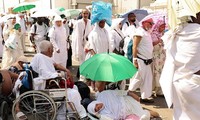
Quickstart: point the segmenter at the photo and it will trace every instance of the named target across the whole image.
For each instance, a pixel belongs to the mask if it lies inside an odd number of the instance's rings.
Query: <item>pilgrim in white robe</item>
[[[20,47],[19,41],[20,43],[20,38],[21,32],[20,32],[17,30],[13,29],[14,27],[14,25],[12,25],[12,19],[10,19],[9,21],[8,19],[7,25],[6,23],[3,29],[3,34],[5,43],[8,39],[10,42],[10,40],[14,42],[12,43],[16,43],[15,44],[13,48],[7,47],[5,44],[3,47],[2,66],[2,69],[8,69],[12,64],[16,62],[19,57],[23,55],[23,51]]]
[[[134,77],[130,79],[130,81],[129,90],[132,91],[137,90],[135,89],[140,88],[141,96],[142,100],[143,99],[150,97],[152,93],[152,78],[153,80],[151,64],[147,65],[145,64],[143,60],[139,59],[137,59],[138,65],[139,66],[138,71]],[[138,51],[138,52],[137,56],[143,59],[152,59],[153,55],[153,46],[152,42],[151,35],[141,27],[139,27],[136,32],[135,34],[136,36],[140,36],[142,37],[137,49]]]
[[[111,51],[109,52],[113,52],[114,48],[115,49],[119,51],[119,45],[120,41],[124,39],[124,35],[121,30],[120,31],[119,25],[123,19],[121,18],[117,18],[119,19],[114,19],[112,22],[112,24],[110,32],[109,31],[110,37],[110,42],[109,46],[110,44],[110,49]]]
[[[53,44],[54,50],[53,55],[53,59],[57,64],[61,64],[64,67],[66,67],[68,56],[67,49],[68,51],[67,47],[68,49],[67,38],[67,34],[66,30],[63,25],[60,27],[58,27],[58,26],[54,24],[54,25],[49,31],[50,42]],[[60,50],[60,53],[57,53],[58,50]]]
[[[30,65],[35,72],[38,73],[38,77],[33,80],[34,85],[34,89],[37,90],[42,90],[44,89],[46,85],[46,81],[44,80],[48,79],[58,77],[58,74],[56,70],[55,69],[53,64],[55,63],[52,58],[49,57],[43,54],[39,53],[37,53],[33,58],[31,63]]]
[[[160,82],[163,91],[168,107],[171,107],[173,103],[174,120],[199,120],[200,116],[200,99],[199,95],[200,91],[200,75],[194,74],[200,70],[200,58],[199,54],[200,48],[200,25],[195,23],[187,23],[183,25],[178,27],[175,31],[170,31],[165,34],[162,38],[164,40],[166,51],[166,59],[164,67],[161,75]]]
[[[21,27],[21,33],[20,40],[19,44],[22,44],[19,46],[23,47],[19,49],[23,49],[24,52],[25,50],[25,45],[26,31],[26,22],[24,18],[17,17],[16,22],[17,23],[19,23]],[[23,14],[18,14],[21,15]]]
[[[46,39],[45,36],[46,35],[48,30],[48,26],[45,25],[47,24],[42,23],[42,25],[40,25],[37,23],[36,23],[32,25],[31,28],[30,33],[35,34],[36,34],[34,37],[34,41],[36,46],[36,50],[38,54],[39,52],[39,46],[40,42]],[[35,29],[36,27],[36,31]]]
[[[85,60],[85,56],[86,54],[85,50],[85,46],[88,40],[88,36],[89,34],[92,30],[92,27],[91,22],[88,18],[86,25],[83,19],[81,19],[77,21],[74,27],[74,30],[72,34],[72,50],[73,58],[77,59],[81,65]]]
[[[90,34],[89,34],[88,38],[89,42],[88,47],[89,50],[95,50],[93,51],[97,54],[107,52],[109,51],[109,35],[106,29],[104,28],[100,28],[98,24],[99,23],[96,23],[94,28]]]
[[[128,96],[126,91],[120,90],[107,90],[102,92],[97,95],[97,101],[94,101],[94,103],[103,103],[103,107],[99,112],[99,113],[94,112],[94,107],[96,106],[92,103],[88,105],[88,111],[93,114],[101,117],[103,116],[107,118],[107,119],[110,118],[110,120],[119,120],[124,119],[129,115],[134,114],[138,116],[141,120],[149,120],[150,118],[150,114],[148,111],[144,110],[143,109],[139,102],[138,102],[130,96]]]

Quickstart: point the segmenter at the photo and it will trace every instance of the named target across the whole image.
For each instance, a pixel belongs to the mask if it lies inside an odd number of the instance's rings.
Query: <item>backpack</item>
[[[133,59],[133,55],[131,54],[133,54],[132,50],[133,44],[133,40],[131,39],[128,44],[127,51],[127,57],[132,63]]]

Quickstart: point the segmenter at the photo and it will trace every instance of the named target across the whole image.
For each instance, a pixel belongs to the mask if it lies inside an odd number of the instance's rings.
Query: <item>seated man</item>
[[[32,60],[31,64],[30,64],[33,70],[37,73],[38,73],[38,77],[33,79],[34,83],[34,89],[40,90],[45,89],[46,85],[45,87],[46,82],[45,80],[58,77],[60,76],[56,70],[60,70],[66,72],[67,72],[67,77],[70,78],[68,77],[72,78],[70,71],[59,64],[57,64],[51,59],[53,51],[53,45],[48,41],[42,41],[39,45],[40,53],[37,53]],[[74,89],[68,88],[67,91],[67,96],[69,101],[74,103],[80,117],[83,118],[87,116],[86,112],[84,108],[81,104],[81,99],[80,95],[78,91]],[[57,116],[57,119],[62,119],[62,117],[65,117],[64,113],[63,116]],[[64,110],[66,114],[66,108],[63,104],[61,108],[64,109]]]
[[[159,116],[158,113],[153,112],[151,111],[143,110],[143,109],[139,102],[138,102],[140,100],[133,95],[132,92],[128,92],[128,93],[122,90],[106,90],[104,91],[99,93],[97,97],[97,101],[94,101],[88,105],[88,112],[99,117],[103,120],[113,120],[126,119],[128,116],[133,115],[137,116],[140,120],[149,120],[150,118],[150,114],[156,116],[154,117]],[[138,101],[137,101],[134,99],[137,99]]]
[[[40,89],[44,89],[45,87],[46,82],[45,80],[53,78],[59,77],[59,75],[57,71],[55,70],[60,70],[66,72],[67,72],[67,77],[72,77],[71,73],[70,71],[59,64],[56,64],[51,57],[52,57],[53,49],[53,45],[48,41],[42,41],[39,45],[40,53],[37,53],[33,58],[31,64],[30,64],[33,70],[37,73],[38,73],[38,77],[33,79],[34,84],[34,88],[37,90]]]

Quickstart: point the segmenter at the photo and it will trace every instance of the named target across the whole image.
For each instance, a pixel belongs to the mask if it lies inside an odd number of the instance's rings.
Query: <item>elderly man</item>
[[[52,43],[54,49],[53,56],[53,60],[57,63],[63,66],[64,67],[66,67],[66,62],[68,58],[68,55],[67,50],[68,50],[67,46],[68,46],[67,42],[68,36],[67,36],[68,34],[64,26],[63,27],[62,18],[60,16],[56,16],[54,19],[54,24],[50,30],[49,31],[50,42]]]
[[[138,28],[133,39],[133,56],[134,62],[133,62],[135,67],[138,68],[138,71],[135,76],[131,79],[129,87],[129,90],[132,91],[136,90],[138,87],[140,88],[142,101],[140,102],[154,102],[151,100],[147,99],[145,99],[150,97],[152,93],[152,72],[151,67],[153,51],[153,46],[151,36],[149,32],[148,31],[152,28],[153,22],[152,18],[144,20],[141,23],[142,26]]]
[[[78,59],[80,64],[82,64],[85,60],[85,47],[86,43],[88,40],[88,36],[92,29],[91,22],[88,18],[89,14],[89,11],[87,9],[83,9],[82,14],[83,18],[77,21],[77,23],[75,25],[74,30],[72,36],[72,44],[73,56],[77,59]]]
[[[71,77],[71,75],[70,71],[61,65],[54,62],[52,58],[51,58],[53,54],[53,44],[52,46],[51,42],[47,41],[42,41],[39,46],[40,50],[40,53],[37,53],[33,58],[31,64],[30,64],[33,70],[37,73],[38,73],[38,78],[36,79],[41,80],[43,80],[58,77],[58,71],[57,73],[56,69],[59,70],[67,72],[67,76],[70,77]],[[34,80],[35,83],[39,82],[36,80]]]
[[[33,47],[36,47],[36,50],[39,54],[39,46],[40,42],[46,39],[46,35],[48,30],[48,26],[45,24],[44,24],[43,20],[44,22],[44,18],[40,17],[38,17],[37,20],[38,21],[34,24],[32,26],[30,31],[31,35],[31,39],[32,41],[30,42],[33,42],[35,46]]]
[[[181,17],[181,22],[178,27],[174,31],[170,31],[163,36],[164,41],[166,50],[166,59],[162,74],[161,73],[160,83],[168,105],[168,107],[171,107],[173,102],[173,113],[174,120],[199,120],[200,116],[200,95],[199,97],[200,89],[200,58],[199,54],[200,48],[200,13],[198,13],[196,18],[192,17],[192,21],[186,17]]]

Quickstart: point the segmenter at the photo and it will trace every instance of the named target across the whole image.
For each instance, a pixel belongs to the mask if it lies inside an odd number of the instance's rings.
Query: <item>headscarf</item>
[[[153,25],[151,35],[153,42],[159,41],[158,40],[161,38],[162,36],[164,34],[159,32],[159,27],[164,24],[165,24],[165,21],[163,20],[158,20],[156,24],[154,24],[154,27]]]
[[[148,16],[144,18],[139,22],[139,26],[143,26],[143,23],[146,22],[152,22],[153,20],[154,19],[150,18]]]
[[[95,112],[96,103],[97,104],[103,103],[98,101],[94,101],[90,103],[87,108],[88,112],[94,115],[98,116],[100,111],[105,108],[104,107],[104,105],[99,111]]]
[[[123,18],[115,18],[117,19],[113,19],[112,22],[111,30],[116,30],[119,35],[120,33],[120,37],[121,35],[124,39],[124,34],[122,32],[119,28],[119,24],[125,19]]]

